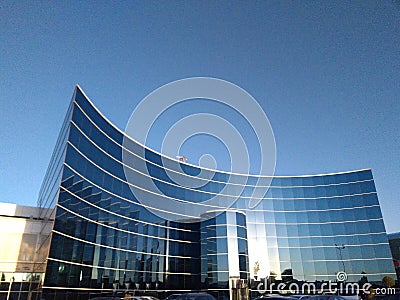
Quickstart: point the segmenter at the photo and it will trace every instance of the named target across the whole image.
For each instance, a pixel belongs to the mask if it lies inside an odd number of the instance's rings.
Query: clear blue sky
[[[79,83],[103,113],[120,128],[124,128],[134,106],[152,90],[171,81],[192,76],[210,76],[228,80],[247,90],[258,100],[270,119],[277,142],[277,175],[310,174],[372,168],[388,232],[399,231],[400,191],[400,7],[399,1],[253,1],[228,2],[214,1],[144,2],[124,1],[0,1],[0,8],[0,142],[0,201],[35,205],[38,192],[75,84]]]

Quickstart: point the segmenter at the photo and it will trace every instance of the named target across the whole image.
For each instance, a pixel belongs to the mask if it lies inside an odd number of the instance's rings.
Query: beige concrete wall
[[[29,280],[32,273],[44,273],[49,241],[48,236],[52,228],[52,220],[38,220],[39,212],[39,207],[19,206],[14,204],[0,203],[0,276],[4,275],[3,279],[7,281],[14,277],[15,281],[20,281]],[[45,247],[38,247],[44,242]]]

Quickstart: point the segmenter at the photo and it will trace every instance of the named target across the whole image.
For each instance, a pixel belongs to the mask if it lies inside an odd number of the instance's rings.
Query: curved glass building
[[[206,291],[221,299],[245,298],[254,283],[268,277],[277,281],[319,282],[335,280],[338,272],[346,272],[348,281],[357,282],[365,275],[370,282],[379,281],[386,275],[396,277],[371,169],[332,174],[301,176],[274,176],[269,187],[261,197],[254,199],[254,190],[263,186],[262,178],[206,170],[163,156],[130,139],[106,119],[94,106],[80,88],[76,87],[37,202],[41,208],[55,208],[55,219],[43,288],[43,299],[87,299],[95,295],[127,290],[139,294],[153,294],[161,298],[169,294],[190,291]],[[173,203],[191,204],[173,219],[164,218],[162,214],[175,214]],[[190,207],[201,207],[201,215],[196,215]],[[191,181],[189,189],[180,183]],[[171,179],[170,173],[174,174],[179,180]],[[232,204],[227,209],[225,200]],[[209,199],[217,200],[207,205]],[[151,207],[151,203],[157,203],[157,207]]]

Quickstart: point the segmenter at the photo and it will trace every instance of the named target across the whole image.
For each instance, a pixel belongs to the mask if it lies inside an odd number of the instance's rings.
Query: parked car
[[[252,300],[297,300],[299,299],[291,296],[287,296],[276,294],[263,294]]]
[[[151,296],[137,296],[143,300],[160,300],[158,298]]]
[[[90,298],[90,300],[122,300],[126,299],[135,300],[159,300],[159,299],[152,296],[125,296],[121,297],[115,296],[102,296],[98,297]]]
[[[90,300],[119,300],[124,299],[120,297],[108,296],[101,296],[99,297],[90,298]]]
[[[212,295],[205,293],[186,293],[178,296],[175,300],[217,300]]]
[[[346,299],[342,297],[337,295],[307,295],[299,298],[299,300],[344,300]]]
[[[132,297],[128,299],[137,300],[159,300],[158,298],[151,296],[130,296]]]
[[[175,300],[182,294],[172,294],[170,295],[163,300]]]

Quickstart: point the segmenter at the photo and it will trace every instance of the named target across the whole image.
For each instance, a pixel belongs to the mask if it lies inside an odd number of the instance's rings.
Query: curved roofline
[[[154,153],[161,156],[176,162],[192,167],[209,171],[242,176],[249,176],[265,178],[293,178],[310,177],[327,176],[353,173],[371,170],[371,168],[367,168],[355,170],[347,171],[336,172],[315,174],[299,175],[275,175],[271,176],[259,174],[254,174],[236,173],[230,172],[214,169],[205,168],[200,166],[181,161],[175,158],[170,157],[155,150],[145,145],[128,135],[113,123],[96,107],[92,101],[82,89],[79,84],[74,85],[84,96],[89,103],[100,115],[107,123],[115,129],[125,137],[133,142]]]

